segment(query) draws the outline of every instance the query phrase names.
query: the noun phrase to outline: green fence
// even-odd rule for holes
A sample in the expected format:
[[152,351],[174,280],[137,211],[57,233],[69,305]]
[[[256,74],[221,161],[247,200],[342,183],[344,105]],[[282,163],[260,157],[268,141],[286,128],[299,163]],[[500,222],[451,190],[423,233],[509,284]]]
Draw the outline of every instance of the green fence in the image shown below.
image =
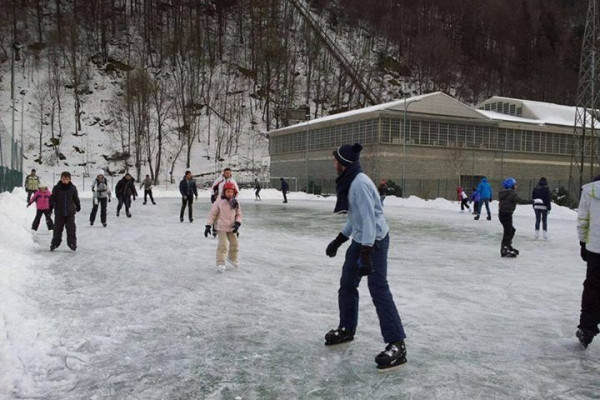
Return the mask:
[[8,168],[0,166],[0,192],[8,191],[12,191],[14,187],[22,186],[23,180],[23,175],[21,171],[12,170]]

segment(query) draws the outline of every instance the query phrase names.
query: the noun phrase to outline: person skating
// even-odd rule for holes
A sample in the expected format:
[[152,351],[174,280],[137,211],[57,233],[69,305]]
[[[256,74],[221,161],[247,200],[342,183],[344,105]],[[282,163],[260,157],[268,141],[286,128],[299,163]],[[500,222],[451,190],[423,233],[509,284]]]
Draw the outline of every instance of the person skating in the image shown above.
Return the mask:
[[25,183],[25,187],[27,194],[27,203],[29,203],[31,196],[38,190],[40,181],[38,176],[36,174],[36,170],[32,169],[30,174],[26,176]]
[[503,233],[501,245],[501,257],[516,257],[519,253],[519,251],[512,247],[512,240],[516,231],[512,223],[513,221],[512,217],[517,204],[533,204],[534,201],[520,198],[516,192],[516,186],[517,182],[514,178],[510,177],[503,181],[503,187],[504,189],[499,192],[499,220],[503,227]]
[[257,178],[255,178],[254,182],[255,196],[255,200],[261,200],[260,194],[261,188],[260,182],[259,182]]
[[491,220],[491,214],[489,204],[492,199],[492,189],[486,177],[483,177],[481,181],[476,190],[479,194],[480,198],[479,202],[476,216],[474,218],[475,220],[479,220],[481,213],[482,206],[485,205],[487,213],[487,220]]
[[281,184],[281,190],[283,195],[283,199],[284,199],[283,203],[287,203],[288,202],[287,198],[287,194],[289,191],[289,185],[287,181],[282,177],[280,178]]
[[387,181],[386,179],[381,179],[378,187],[378,191],[382,205],[383,205],[385,199],[387,195],[388,190]]
[[468,203],[469,198],[468,197],[461,186],[457,186],[456,190],[457,192],[457,198],[460,203],[461,208],[461,212],[464,212],[464,209],[470,210]]
[[480,195],[476,188],[474,187],[471,192],[470,201],[472,202],[473,206],[473,214],[477,216],[480,200]]
[[92,184],[91,189],[93,193],[93,206],[90,215],[90,225],[93,226],[97,215],[98,207],[100,207],[100,219],[103,227],[107,227],[107,202],[111,202],[111,191],[106,178],[104,175],[104,171],[99,170],[96,178]]
[[583,347],[587,348],[599,332],[600,316],[600,174],[591,182],[582,187],[578,211],[577,230],[580,243],[580,256],[587,265],[581,300],[581,310],[578,328],[576,336]]
[[198,199],[198,195],[195,178],[194,180],[191,172],[189,170],[185,172],[184,178],[180,181],[179,190],[182,197],[182,205],[180,211],[180,222],[183,222],[184,218],[184,214],[186,206],[188,207],[188,212],[189,222],[193,222],[193,210],[192,206],[194,198]]
[[535,223],[535,238],[539,238],[540,225],[540,221],[542,222],[543,234],[543,238],[547,240],[547,217],[551,209],[551,198],[550,191],[548,187],[547,179],[545,177],[541,177],[537,185],[532,192],[532,198],[534,202],[533,206],[536,218]]
[[149,175],[147,174],[145,178],[142,182],[140,186],[140,189],[144,188],[144,198],[143,205],[146,205],[147,201],[147,197],[149,196],[151,201],[153,205],[157,205],[156,204],[153,198],[152,190],[153,182]]
[[213,203],[205,227],[204,237],[208,237],[211,233],[211,229],[215,224],[219,241],[217,247],[216,262],[218,271],[223,272],[226,268],[225,264],[226,260],[234,267],[238,269],[239,263],[238,254],[239,250],[238,233],[242,220],[242,214],[240,205],[236,199],[237,191],[235,185],[231,182],[227,182],[224,186],[223,195]]
[[124,204],[125,207],[126,215],[129,219],[132,216],[130,212],[131,202],[132,196],[134,201],[138,195],[135,186],[135,179],[127,172],[122,179],[118,182],[115,188],[115,191],[118,202],[116,216],[119,217],[121,208]]
[[47,185],[43,184],[39,184],[38,189],[30,199],[28,203],[27,207],[34,203],[36,204],[36,215],[33,221],[32,226],[32,230],[37,231],[42,217],[43,216],[45,217],[46,223],[48,230],[53,230],[53,221],[51,217],[52,211],[50,203],[51,193],[47,188]]
[[67,234],[67,245],[72,251],[76,251],[77,245],[75,216],[81,209],[80,201],[77,189],[71,182],[71,174],[67,171],[62,172],[60,181],[54,186],[50,200],[51,206],[54,210],[55,219],[53,230],[53,236],[50,249],[52,251],[59,247],[62,241],[62,234],[65,227]]
[[211,202],[213,203],[222,196],[223,192],[224,185],[229,182],[233,183],[235,185],[236,193],[239,193],[239,186],[235,180],[232,176],[232,172],[231,168],[227,167],[223,171],[222,175],[220,176],[213,182],[212,187],[213,192],[211,196]]
[[386,344],[386,349],[374,358],[378,369],[384,370],[406,364],[405,332],[387,281],[387,259],[390,240],[388,226],[383,214],[383,209],[377,189],[369,177],[362,172],[359,159],[362,146],[357,143],[353,145],[343,145],[333,152],[338,177],[336,181],[337,201],[333,212],[338,213],[348,212],[347,222],[336,238],[327,246],[326,255],[334,258],[338,249],[343,243],[352,238],[351,246],[347,249],[338,292],[338,300],[340,320],[337,328],[329,331],[325,336],[325,345],[335,345],[353,340],[358,322],[359,298],[358,287],[363,276],[368,276],[368,287],[379,318],[381,333]]

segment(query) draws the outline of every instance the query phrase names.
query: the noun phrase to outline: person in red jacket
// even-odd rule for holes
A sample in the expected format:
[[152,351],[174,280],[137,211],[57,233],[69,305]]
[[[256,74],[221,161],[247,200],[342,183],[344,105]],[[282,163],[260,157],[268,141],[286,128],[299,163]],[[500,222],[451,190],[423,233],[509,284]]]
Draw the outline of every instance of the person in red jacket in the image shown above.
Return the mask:
[[32,224],[32,230],[37,231],[41,220],[42,215],[45,216],[47,226],[48,230],[53,230],[53,221],[51,217],[52,210],[50,204],[51,192],[47,189],[47,185],[43,184],[40,184],[38,189],[29,200],[27,207],[35,203],[37,210],[35,218]]
[[461,209],[463,212],[466,206],[466,209],[470,210],[470,208],[468,204],[468,197],[461,186],[457,186],[456,188],[457,194],[457,199],[460,203]]

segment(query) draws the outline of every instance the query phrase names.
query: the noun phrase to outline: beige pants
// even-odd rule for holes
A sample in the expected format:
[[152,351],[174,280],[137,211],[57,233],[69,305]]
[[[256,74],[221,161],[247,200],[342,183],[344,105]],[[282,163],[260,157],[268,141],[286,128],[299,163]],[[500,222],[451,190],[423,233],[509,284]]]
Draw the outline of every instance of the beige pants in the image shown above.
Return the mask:
[[234,263],[238,263],[238,239],[237,235],[231,232],[218,231],[218,244],[216,257],[216,261],[217,265],[224,265],[227,258],[228,258]]

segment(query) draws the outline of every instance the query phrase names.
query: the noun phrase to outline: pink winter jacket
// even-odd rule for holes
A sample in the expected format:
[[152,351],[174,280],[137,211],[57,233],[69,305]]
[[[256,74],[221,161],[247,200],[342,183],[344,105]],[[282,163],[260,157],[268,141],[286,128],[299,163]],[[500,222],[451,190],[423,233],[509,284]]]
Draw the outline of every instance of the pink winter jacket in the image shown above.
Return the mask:
[[50,210],[50,200],[51,192],[47,189],[42,190],[37,190],[31,198],[29,202],[29,206],[35,202],[38,210]]
[[237,209],[233,209],[230,204],[228,199],[224,198],[220,198],[214,202],[210,211],[206,224],[209,225],[213,225],[216,219],[217,222],[216,229],[218,231],[231,232],[235,222],[239,222],[241,225],[242,217],[241,207],[238,202]]

